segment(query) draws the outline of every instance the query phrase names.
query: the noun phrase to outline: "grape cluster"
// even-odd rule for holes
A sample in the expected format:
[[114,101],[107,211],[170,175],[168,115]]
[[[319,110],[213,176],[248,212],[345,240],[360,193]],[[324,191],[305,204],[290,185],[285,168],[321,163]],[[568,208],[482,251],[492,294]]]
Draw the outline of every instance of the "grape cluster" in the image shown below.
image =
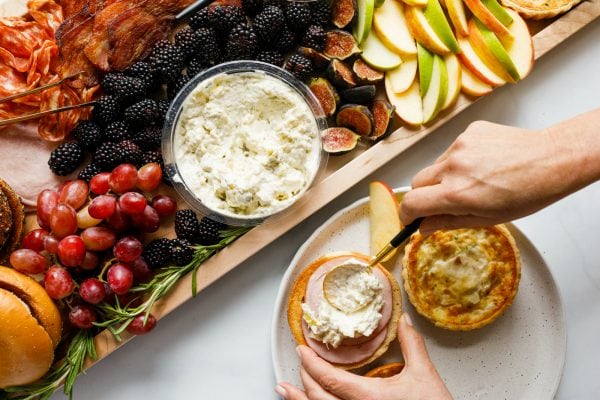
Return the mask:
[[[160,228],[162,218],[175,214],[177,207],[176,199],[166,195],[157,195],[149,201],[143,193],[155,191],[162,181],[162,171],[158,163],[147,163],[138,170],[133,164],[121,164],[109,172],[102,172],[92,177],[89,184],[82,180],[67,181],[57,190],[44,190],[37,197],[37,218],[40,228],[31,231],[23,238],[22,247],[11,254],[10,263],[16,270],[28,274],[44,274],[44,287],[52,299],[65,299],[69,307],[69,321],[78,328],[90,329],[99,316],[95,307],[98,303],[119,300],[122,305],[130,302],[130,290],[135,282],[147,282],[154,276],[151,266],[143,256],[143,234],[155,232]],[[134,320],[130,325],[130,332],[137,334],[150,331],[157,322],[153,317],[145,323]]]

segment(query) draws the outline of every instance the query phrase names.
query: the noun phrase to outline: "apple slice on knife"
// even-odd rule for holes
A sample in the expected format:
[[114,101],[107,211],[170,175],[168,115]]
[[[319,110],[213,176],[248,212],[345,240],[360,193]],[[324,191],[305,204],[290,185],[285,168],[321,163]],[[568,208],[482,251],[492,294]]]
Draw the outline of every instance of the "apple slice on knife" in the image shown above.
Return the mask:
[[[399,204],[392,189],[385,183],[381,181],[374,181],[369,184],[369,210],[370,232],[370,255],[374,256],[390,242],[401,229],[401,224],[399,216]],[[388,261],[394,259],[397,252],[395,249],[383,261]]]

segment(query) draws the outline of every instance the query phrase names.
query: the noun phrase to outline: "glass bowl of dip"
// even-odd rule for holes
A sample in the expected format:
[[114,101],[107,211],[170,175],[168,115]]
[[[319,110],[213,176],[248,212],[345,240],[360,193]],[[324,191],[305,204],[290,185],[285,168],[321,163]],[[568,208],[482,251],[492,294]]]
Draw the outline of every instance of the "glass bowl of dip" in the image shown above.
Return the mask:
[[163,130],[162,149],[166,173],[176,190],[191,207],[212,219],[234,226],[247,226],[256,225],[271,217],[282,215],[300,201],[304,194],[317,180],[327,163],[327,154],[322,150],[321,131],[328,127],[325,115],[317,99],[306,86],[285,70],[266,63],[245,60],[224,63],[201,72],[183,87],[170,106]]

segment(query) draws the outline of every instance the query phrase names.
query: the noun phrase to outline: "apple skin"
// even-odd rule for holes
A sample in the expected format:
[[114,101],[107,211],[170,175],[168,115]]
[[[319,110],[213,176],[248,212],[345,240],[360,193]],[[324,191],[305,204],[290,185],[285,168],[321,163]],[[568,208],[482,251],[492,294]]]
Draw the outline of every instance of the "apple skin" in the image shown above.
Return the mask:
[[448,92],[448,78],[447,69],[444,61],[440,55],[434,55],[434,63],[431,81],[429,88],[423,99],[423,105],[424,125],[434,120],[441,110],[445,102]]
[[446,110],[455,104],[457,100],[461,90],[462,82],[462,69],[459,61],[457,56],[453,54],[449,54],[444,57],[444,61],[446,65],[448,76],[448,93],[444,105],[442,106],[442,110]]
[[[381,181],[374,181],[369,184],[369,196],[370,244],[370,255],[374,256],[384,247],[388,244],[391,240],[401,229],[401,224],[399,216],[399,203],[392,189],[385,183]],[[383,260],[388,261],[394,258],[396,251],[394,251]]]
[[415,79],[417,68],[417,55],[409,55],[402,57],[403,61],[398,68],[386,72],[386,78],[389,79],[393,92],[398,93],[402,93],[406,91]]
[[420,7],[425,7],[427,3],[427,0],[402,0],[406,5]]
[[489,10],[481,0],[463,0],[467,6],[476,17],[493,32],[498,36],[503,45],[507,46],[514,41],[514,37],[507,27]]
[[422,99],[428,91],[432,76],[433,72],[434,57],[432,53],[430,52],[424,47],[419,44],[417,46],[417,57],[419,77],[420,88],[420,92]]
[[469,96],[478,97],[483,96],[492,92],[493,91],[493,87],[479,80],[467,67],[461,66],[461,88],[462,92]]
[[361,45],[366,39],[371,30],[372,23],[375,5],[374,4],[374,0],[357,0],[358,10],[358,18],[354,26],[353,33],[355,37],[358,44]]
[[454,53],[460,53],[460,48],[453,32],[441,6],[438,0],[428,0],[427,6],[425,7],[424,12],[425,17],[442,42]]
[[446,8],[451,21],[456,31],[459,36],[468,36],[468,31],[467,20],[463,0],[445,0]]
[[462,51],[458,56],[462,64],[467,68],[480,80],[486,84],[496,87],[504,85],[507,81],[494,73],[480,58],[472,47],[468,39],[462,37],[458,39],[461,47]]
[[450,50],[443,42],[427,21],[421,8],[411,6],[407,6],[405,9],[405,18],[410,32],[417,42],[432,52],[437,54],[444,55],[450,53]]
[[386,76],[385,83],[386,92],[388,100],[395,108],[396,115],[406,123],[411,126],[420,126],[423,122],[423,113],[421,96],[420,95],[419,82],[415,79],[407,90],[402,93],[395,93],[392,88],[388,76]]
[[404,15],[404,6],[402,2],[397,0],[391,0],[383,3],[381,7],[375,10],[373,21],[373,28],[376,32],[379,38],[387,47],[401,55],[409,55],[416,54],[416,48],[415,41],[408,28]]
[[509,55],[515,64],[521,78],[524,79],[530,72],[534,63],[534,50],[533,41],[527,25],[521,16],[516,12],[508,8],[507,11],[513,20],[510,29],[511,32],[515,38],[515,41],[510,45],[506,47]]
[[497,0],[481,0],[484,4],[497,19],[506,27],[510,27],[513,21],[511,15],[507,12],[505,8],[500,5]]
[[508,82],[514,83],[521,79],[519,74],[508,53],[497,38],[485,25],[473,18],[469,22],[469,34],[468,39],[476,53],[487,66],[496,74]]

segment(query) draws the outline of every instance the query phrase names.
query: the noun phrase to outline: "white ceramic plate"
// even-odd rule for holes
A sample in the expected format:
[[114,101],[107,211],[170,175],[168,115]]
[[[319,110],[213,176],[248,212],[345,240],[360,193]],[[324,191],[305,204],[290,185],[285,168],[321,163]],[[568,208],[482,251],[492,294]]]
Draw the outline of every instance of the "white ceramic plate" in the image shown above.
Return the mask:
[[[507,312],[492,324],[481,329],[469,332],[453,332],[437,328],[417,314],[403,292],[403,309],[410,314],[416,327],[424,336],[431,356],[455,399],[553,399],[560,382],[566,353],[566,332],[563,308],[559,292],[554,280],[542,257],[533,245],[518,229],[509,224],[509,228],[515,238],[522,256],[522,277],[516,301]],[[287,381],[300,386],[299,369],[299,360],[295,351],[296,344],[287,325],[286,307],[287,297],[291,286],[302,269],[318,257],[334,251],[351,250],[369,254],[368,198],[364,198],[339,211],[317,230],[297,252],[283,278],[276,301],[272,326],[272,358],[277,381]],[[367,368],[402,359],[399,347],[396,341],[385,355]],[[401,281],[401,266],[399,260],[392,272]],[[406,191],[406,187],[396,191]]]

